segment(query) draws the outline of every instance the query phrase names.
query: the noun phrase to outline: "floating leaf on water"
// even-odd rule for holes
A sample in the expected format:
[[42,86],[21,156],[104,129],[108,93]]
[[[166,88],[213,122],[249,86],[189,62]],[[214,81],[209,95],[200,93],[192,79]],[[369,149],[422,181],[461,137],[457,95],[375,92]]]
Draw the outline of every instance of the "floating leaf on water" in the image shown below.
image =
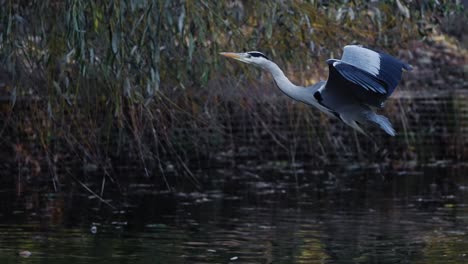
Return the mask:
[[121,226],[125,226],[129,223],[126,221],[114,221],[110,223],[112,224],[110,225]]
[[236,260],[239,258],[236,256],[230,258],[231,261]]
[[21,257],[22,257],[26,258],[31,256],[33,254],[29,251],[27,250],[23,250],[19,252],[18,251],[18,255]]
[[167,228],[167,225],[163,224],[159,224],[160,223],[156,224],[147,224],[146,227],[151,228],[159,228],[157,229]]

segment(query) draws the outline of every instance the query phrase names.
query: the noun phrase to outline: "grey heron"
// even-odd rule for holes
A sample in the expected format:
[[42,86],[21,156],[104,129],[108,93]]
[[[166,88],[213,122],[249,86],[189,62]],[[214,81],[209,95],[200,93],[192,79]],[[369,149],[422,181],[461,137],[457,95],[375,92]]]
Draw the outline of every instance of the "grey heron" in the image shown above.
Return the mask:
[[337,118],[358,131],[366,135],[360,124],[367,123],[376,124],[388,134],[394,137],[395,131],[387,117],[376,114],[375,110],[383,108],[386,99],[392,94],[401,78],[403,70],[412,70],[411,66],[387,54],[356,45],[349,45],[344,47],[344,51],[341,60],[335,59],[328,59],[329,75],[327,81],[321,81],[311,86],[303,87],[293,84],[285,75],[278,65],[269,59],[261,52],[253,51],[243,53],[225,52],[220,53],[221,55],[238,60],[242,62],[258,66],[270,72],[276,84],[282,92],[291,98],[315,107],[330,116]]

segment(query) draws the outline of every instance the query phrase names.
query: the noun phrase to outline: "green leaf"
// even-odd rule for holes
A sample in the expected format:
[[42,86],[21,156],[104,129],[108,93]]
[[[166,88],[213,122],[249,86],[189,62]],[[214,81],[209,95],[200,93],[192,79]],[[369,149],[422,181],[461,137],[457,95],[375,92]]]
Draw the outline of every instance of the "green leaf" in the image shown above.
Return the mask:
[[120,34],[119,34],[116,32],[115,31],[112,35],[112,41],[111,46],[112,44],[112,50],[115,55],[116,53],[117,55],[118,51],[120,44]]
[[192,34],[190,34],[189,37],[189,44],[188,49],[189,61],[191,64],[193,56],[193,55],[195,48],[195,41]]

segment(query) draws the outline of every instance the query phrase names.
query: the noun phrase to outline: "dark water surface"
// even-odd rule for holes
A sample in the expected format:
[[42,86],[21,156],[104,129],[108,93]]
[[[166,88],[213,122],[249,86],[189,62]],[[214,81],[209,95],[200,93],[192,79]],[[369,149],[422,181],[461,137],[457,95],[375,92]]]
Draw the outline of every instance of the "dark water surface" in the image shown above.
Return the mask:
[[[199,183],[203,187],[197,192],[155,192],[152,185],[134,185],[109,200],[115,208],[110,208],[78,186],[66,193],[27,192],[17,195],[18,190],[5,189],[0,192],[1,203],[0,220],[0,263],[270,263],[468,263],[468,170],[466,165],[453,165],[443,168],[433,166],[407,172],[378,173],[374,170],[334,173],[319,171],[311,173],[283,171],[270,173],[213,171],[205,175],[212,184]],[[18,256],[19,252],[31,253],[30,257]]]

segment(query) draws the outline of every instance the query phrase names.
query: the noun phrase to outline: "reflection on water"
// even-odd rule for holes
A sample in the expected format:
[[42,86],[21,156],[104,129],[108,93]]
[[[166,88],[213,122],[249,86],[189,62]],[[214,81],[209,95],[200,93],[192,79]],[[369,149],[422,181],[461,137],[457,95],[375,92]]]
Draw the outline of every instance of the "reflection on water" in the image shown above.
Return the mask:
[[[151,186],[134,186],[138,191],[131,189],[118,196],[121,200],[113,202],[122,206],[112,209],[85,193],[50,194],[33,192],[17,197],[14,191],[0,191],[2,201],[0,215],[0,263],[97,263],[468,263],[468,188],[466,169],[427,169],[420,172],[404,173],[393,173],[383,176],[357,172],[347,175],[300,175],[292,181],[278,181],[275,185],[271,179],[285,179],[286,175],[246,177],[222,176],[224,180],[200,192],[153,194]],[[33,253],[28,257],[17,256],[24,249]],[[269,177],[270,181],[263,182],[261,177]],[[222,177],[213,172],[209,177]]]

